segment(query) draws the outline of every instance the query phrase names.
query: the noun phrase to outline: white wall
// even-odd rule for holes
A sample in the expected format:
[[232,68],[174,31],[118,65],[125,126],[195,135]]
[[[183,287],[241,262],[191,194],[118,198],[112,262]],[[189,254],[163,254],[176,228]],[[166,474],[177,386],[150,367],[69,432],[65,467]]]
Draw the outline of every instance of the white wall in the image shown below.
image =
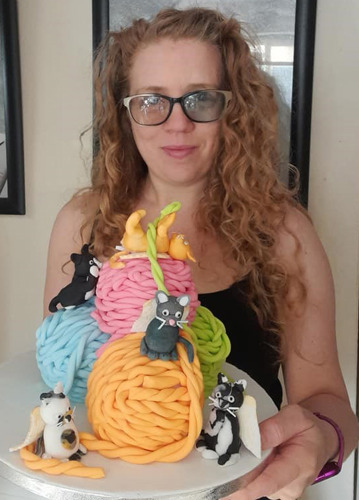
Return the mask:
[[[42,320],[42,296],[48,239],[54,218],[59,208],[77,188],[87,182],[87,175],[80,154],[79,133],[91,120],[92,99],[91,88],[91,0],[18,0],[19,11],[25,154],[26,196],[26,216],[0,216],[0,362],[19,352],[34,349],[35,330]],[[340,356],[351,399],[354,407],[356,390],[356,361],[358,316],[359,198],[359,68],[357,62],[359,3],[355,0],[347,0],[339,4],[336,0],[318,0],[310,186],[310,210],[331,262],[337,289],[338,323],[338,336]],[[303,499],[310,500],[336,500],[339,496],[345,500],[351,500],[353,488],[353,460],[349,460],[338,478],[311,488]]]
[[[358,328],[359,248],[358,241],[359,227],[359,70],[357,49],[359,45],[359,2],[355,0],[340,2],[336,0],[318,0],[314,81],[309,209],[320,236],[329,256],[336,286],[337,314],[337,333],[341,363],[353,407],[355,409],[356,395],[357,338]],[[353,499],[353,486],[354,456],[346,462],[343,472],[336,478],[310,488],[302,500],[349,500]]]
[[90,122],[92,111],[92,63],[91,0],[18,0],[22,82],[26,197],[26,216],[0,216],[0,361],[8,358],[16,353],[34,348],[35,331],[42,319],[42,298],[48,241],[55,214],[76,189],[86,182],[85,168],[80,153],[79,133]]

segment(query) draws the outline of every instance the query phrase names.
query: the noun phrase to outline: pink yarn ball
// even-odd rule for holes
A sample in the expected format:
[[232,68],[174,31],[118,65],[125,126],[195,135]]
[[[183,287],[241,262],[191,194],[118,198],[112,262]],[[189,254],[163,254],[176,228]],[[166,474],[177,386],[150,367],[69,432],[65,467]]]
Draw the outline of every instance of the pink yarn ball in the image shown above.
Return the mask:
[[[109,343],[130,333],[133,323],[140,317],[144,303],[153,298],[158,288],[153,278],[149,260],[145,258],[125,260],[125,267],[121,269],[114,269],[109,266],[109,262],[104,263],[101,269],[96,289],[95,310],[91,315],[97,322],[101,331],[111,335]],[[157,259],[164,276],[164,284],[171,295],[178,296],[182,294],[188,294],[190,298],[190,309],[188,319],[189,323],[194,319],[196,309],[200,304],[196,290],[193,282],[189,265],[184,261],[169,259]],[[101,347],[101,352],[107,345]]]

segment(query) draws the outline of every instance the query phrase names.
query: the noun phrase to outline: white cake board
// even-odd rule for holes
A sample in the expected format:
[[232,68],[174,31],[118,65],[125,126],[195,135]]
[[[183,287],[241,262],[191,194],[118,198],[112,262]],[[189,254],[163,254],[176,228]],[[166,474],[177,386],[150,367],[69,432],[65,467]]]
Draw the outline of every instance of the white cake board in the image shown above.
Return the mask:
[[[34,472],[26,468],[18,452],[9,453],[9,448],[22,442],[29,428],[29,416],[32,409],[39,404],[39,395],[50,389],[42,382],[33,351],[18,356],[0,366],[0,475],[25,489],[51,500],[131,500],[135,499],[150,500],[173,500],[177,499],[190,500],[218,499],[239,488],[241,482],[240,478],[260,464],[268,455],[270,451],[264,452],[261,460],[255,457],[242,446],[240,451],[241,456],[238,462],[231,466],[223,467],[218,465],[216,460],[205,460],[195,449],[184,459],[175,463],[155,463],[147,465],[135,465],[120,460],[108,459],[95,452],[89,452],[82,460],[85,465],[103,467],[106,475],[104,479],[85,479],[67,476],[53,476],[40,472]],[[246,392],[257,399],[258,417],[260,422],[278,412],[273,402],[264,390],[244,372],[228,364],[224,364],[223,371],[236,380],[244,378],[248,381]],[[86,409],[84,405],[78,405],[75,414],[75,423],[80,432],[91,430],[86,417]]]

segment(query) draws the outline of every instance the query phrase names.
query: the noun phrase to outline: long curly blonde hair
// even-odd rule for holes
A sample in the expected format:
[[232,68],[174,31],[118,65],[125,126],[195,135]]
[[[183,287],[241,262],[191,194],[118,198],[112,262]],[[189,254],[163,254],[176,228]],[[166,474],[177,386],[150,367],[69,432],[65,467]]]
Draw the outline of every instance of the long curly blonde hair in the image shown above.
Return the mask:
[[132,25],[117,32],[110,32],[101,46],[95,61],[95,108],[94,137],[98,147],[92,170],[92,194],[96,196],[98,211],[92,218],[94,253],[109,256],[122,236],[126,219],[135,205],[147,176],[147,168],[136,147],[122,100],[129,95],[129,74],[137,51],[156,40],[167,38],[172,40],[187,39],[199,40],[216,46],[220,53],[223,66],[222,90],[232,90],[233,96],[222,124],[221,146],[208,177],[206,186],[196,214],[196,224],[205,231],[216,234],[227,254],[238,263],[238,278],[243,278],[244,269],[248,283],[248,299],[263,326],[279,332],[281,328],[282,306],[288,295],[289,283],[294,280],[301,296],[305,293],[298,276],[290,276],[276,255],[274,248],[279,228],[283,226],[288,206],[297,206],[293,194],[279,179],[279,156],[277,142],[277,108],[273,92],[251,51],[238,21],[210,9],[193,8],[185,10],[168,9],[160,11],[151,22],[143,19],[134,21]]

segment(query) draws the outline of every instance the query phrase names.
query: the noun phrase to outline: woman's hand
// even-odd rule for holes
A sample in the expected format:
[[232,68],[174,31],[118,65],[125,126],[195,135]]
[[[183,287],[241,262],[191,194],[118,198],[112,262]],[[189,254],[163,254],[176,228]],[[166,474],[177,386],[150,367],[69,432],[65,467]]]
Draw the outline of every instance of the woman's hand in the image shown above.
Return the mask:
[[[262,445],[262,449],[275,448],[265,463],[264,467],[259,467],[260,472],[253,480],[244,478],[244,488],[226,497],[225,500],[255,500],[261,497],[266,496],[274,500],[294,500],[299,498],[306,486],[311,485],[326,462],[335,452],[336,446],[335,435],[329,424],[320,420],[309,411],[298,405],[287,405],[278,414],[260,423]],[[252,478],[253,474],[248,477]]]

